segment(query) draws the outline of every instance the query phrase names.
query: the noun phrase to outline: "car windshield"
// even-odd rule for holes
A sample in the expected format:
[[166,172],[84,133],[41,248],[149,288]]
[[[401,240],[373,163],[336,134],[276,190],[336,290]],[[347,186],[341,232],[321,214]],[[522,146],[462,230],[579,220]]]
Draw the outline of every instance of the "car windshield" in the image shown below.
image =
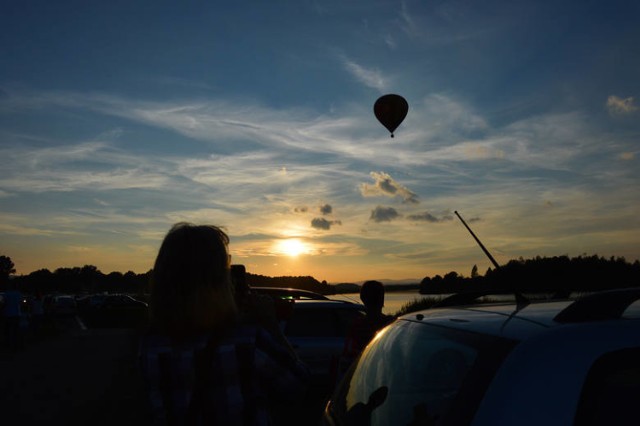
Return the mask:
[[508,340],[418,323],[400,321],[386,328],[366,349],[357,364],[348,374],[338,388],[330,406],[330,412],[343,424],[368,424],[375,425],[398,424],[464,424],[471,418],[479,401],[500,363],[515,343]]
[[364,312],[357,309],[350,309],[343,307],[309,308],[296,310],[287,324],[285,330],[286,335],[290,337],[343,337],[347,335],[348,329],[353,322],[357,317],[364,316]]

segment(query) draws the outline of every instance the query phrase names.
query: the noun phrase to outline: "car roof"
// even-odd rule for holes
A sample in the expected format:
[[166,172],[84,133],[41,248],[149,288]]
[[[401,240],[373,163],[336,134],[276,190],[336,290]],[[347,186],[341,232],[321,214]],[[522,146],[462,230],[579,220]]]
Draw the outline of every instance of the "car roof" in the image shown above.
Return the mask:
[[250,286],[252,292],[285,298],[302,299],[325,300],[329,299],[327,297],[321,294],[314,292],[306,290],[292,288],[276,287]]
[[341,306],[345,307],[349,309],[353,308],[354,309],[364,310],[365,309],[364,305],[357,303],[347,301],[339,300],[327,299],[323,300],[305,299],[298,299],[294,300],[296,307],[309,308],[324,308]]
[[75,297],[73,295],[61,294],[62,295],[58,295],[52,296],[56,299],[74,299],[75,301]]
[[399,319],[416,323],[423,323],[509,338],[516,340],[523,340],[552,328],[557,328],[569,324],[590,324],[602,321],[640,319],[640,288],[612,290],[585,295],[575,300],[545,301],[518,303],[469,304],[428,309],[404,315]]

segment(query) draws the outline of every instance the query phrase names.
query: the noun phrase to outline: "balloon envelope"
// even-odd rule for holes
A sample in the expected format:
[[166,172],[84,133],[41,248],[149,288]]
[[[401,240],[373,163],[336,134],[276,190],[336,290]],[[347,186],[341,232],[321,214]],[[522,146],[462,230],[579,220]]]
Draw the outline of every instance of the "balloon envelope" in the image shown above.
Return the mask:
[[402,96],[395,94],[387,94],[378,98],[374,105],[374,113],[379,122],[391,132],[391,137],[394,137],[393,133],[398,126],[402,123],[408,112],[408,103]]

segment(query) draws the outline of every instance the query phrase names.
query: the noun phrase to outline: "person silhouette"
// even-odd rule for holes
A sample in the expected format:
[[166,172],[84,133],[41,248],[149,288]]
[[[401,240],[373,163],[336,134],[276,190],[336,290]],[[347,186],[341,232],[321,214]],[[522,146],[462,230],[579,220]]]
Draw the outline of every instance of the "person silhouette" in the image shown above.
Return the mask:
[[254,321],[240,321],[230,271],[229,238],[221,228],[211,225],[196,225],[182,222],[174,225],[164,238],[154,265],[151,283],[149,330],[140,339],[140,363],[150,402],[150,413],[153,424],[270,424],[270,402],[282,400],[295,400],[305,395],[309,374],[308,369],[287,343],[278,326],[273,305],[268,297],[251,301]]
[[351,325],[346,337],[343,350],[339,360],[337,373],[335,381],[338,381],[367,345],[375,336],[379,331],[393,321],[394,317],[387,315],[382,312],[384,305],[385,292],[383,284],[378,281],[371,280],[364,282],[360,290],[360,298],[365,307],[366,314],[355,319]]
[[5,337],[8,348],[12,350],[21,349],[24,343],[23,338],[23,334],[20,325],[21,320],[25,313],[22,309],[23,295],[18,289],[15,281],[10,280],[7,285],[7,289],[3,297],[3,314],[5,326]]

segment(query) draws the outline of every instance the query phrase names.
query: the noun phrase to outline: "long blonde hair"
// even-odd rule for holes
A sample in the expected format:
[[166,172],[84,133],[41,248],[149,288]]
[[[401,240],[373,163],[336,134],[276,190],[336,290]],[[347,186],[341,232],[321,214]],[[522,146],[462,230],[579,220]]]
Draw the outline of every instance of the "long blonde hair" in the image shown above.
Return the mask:
[[165,237],[158,253],[152,274],[150,306],[151,324],[157,331],[175,337],[183,337],[208,331],[216,330],[221,331],[233,324],[237,316],[237,308],[234,300],[230,276],[230,263],[228,251],[229,236],[219,227],[211,225],[196,225],[184,222],[174,224]]

